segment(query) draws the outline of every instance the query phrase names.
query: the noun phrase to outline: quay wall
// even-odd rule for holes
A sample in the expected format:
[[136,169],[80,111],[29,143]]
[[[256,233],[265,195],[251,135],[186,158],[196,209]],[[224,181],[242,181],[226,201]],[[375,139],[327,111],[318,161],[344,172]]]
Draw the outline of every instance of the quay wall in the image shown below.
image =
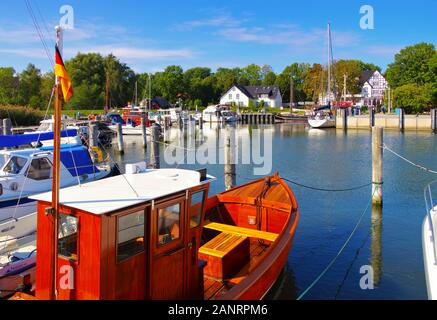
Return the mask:
[[[433,131],[433,123],[431,115],[404,115],[402,124],[402,116],[394,115],[382,115],[378,114],[374,116],[374,122],[375,126],[384,128],[385,129],[399,130],[401,129],[405,130],[426,131]],[[369,130],[371,127],[371,115],[361,115],[359,116],[347,116],[347,129],[365,129]],[[343,115],[338,115],[336,118],[336,125],[337,129],[345,129],[344,124]]]

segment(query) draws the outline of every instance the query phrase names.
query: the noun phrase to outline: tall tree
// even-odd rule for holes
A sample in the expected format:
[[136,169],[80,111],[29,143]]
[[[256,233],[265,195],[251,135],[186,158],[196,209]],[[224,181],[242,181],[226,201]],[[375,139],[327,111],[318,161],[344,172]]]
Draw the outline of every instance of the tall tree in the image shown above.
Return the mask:
[[29,64],[26,69],[22,71],[19,75],[18,101],[19,104],[24,105],[28,105],[32,107],[39,107],[41,104],[41,98],[40,94],[41,86],[41,71],[32,64]]
[[283,101],[290,102],[291,79],[293,79],[294,97],[294,101],[305,101],[307,98],[305,91],[303,89],[305,76],[309,69],[310,69],[310,65],[305,63],[295,63],[288,66],[284,69],[282,73],[278,75],[276,79],[276,83],[279,87],[283,96]]
[[187,92],[184,77],[183,69],[179,66],[168,66],[163,72],[159,72],[155,74],[154,81],[154,85],[157,91],[161,93],[163,97],[172,103],[176,103],[180,97],[186,97]]
[[435,75],[431,69],[430,63],[436,54],[435,46],[432,44],[420,43],[415,45],[404,48],[395,56],[395,61],[389,65],[386,72],[386,76],[389,83],[394,88],[408,84],[412,84],[423,85],[434,81]]
[[16,75],[15,69],[11,68],[0,68],[0,104],[17,104],[17,94],[19,83],[19,79]]
[[262,72],[261,67],[255,64],[250,64],[241,70],[240,83],[243,84],[247,83],[248,85],[255,86],[260,85],[262,80]]

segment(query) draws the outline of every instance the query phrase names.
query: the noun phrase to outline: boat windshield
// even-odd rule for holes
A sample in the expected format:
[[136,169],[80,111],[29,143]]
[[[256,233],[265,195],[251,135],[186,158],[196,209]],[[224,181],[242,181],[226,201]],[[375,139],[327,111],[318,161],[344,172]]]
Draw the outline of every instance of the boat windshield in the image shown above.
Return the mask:
[[27,163],[27,158],[15,156],[12,156],[3,168],[3,172],[7,174],[19,174]]
[[41,123],[37,130],[38,132],[42,132],[53,131],[51,125],[53,124],[49,123]]

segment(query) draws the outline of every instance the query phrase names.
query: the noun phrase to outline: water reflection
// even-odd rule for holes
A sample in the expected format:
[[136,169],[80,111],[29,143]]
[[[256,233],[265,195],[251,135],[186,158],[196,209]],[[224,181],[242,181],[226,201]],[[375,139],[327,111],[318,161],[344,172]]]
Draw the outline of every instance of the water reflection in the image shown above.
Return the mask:
[[373,269],[374,275],[374,283],[375,287],[379,285],[382,275],[382,264],[383,266],[382,257],[382,232],[383,228],[382,221],[383,221],[382,216],[383,212],[381,206],[372,206],[371,225],[371,264]]

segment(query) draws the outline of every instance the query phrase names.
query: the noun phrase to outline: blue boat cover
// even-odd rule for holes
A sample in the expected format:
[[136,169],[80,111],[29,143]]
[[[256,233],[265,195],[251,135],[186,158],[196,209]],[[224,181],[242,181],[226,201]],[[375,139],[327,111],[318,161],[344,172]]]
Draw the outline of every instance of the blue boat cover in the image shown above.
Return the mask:
[[[34,142],[37,142],[49,140],[54,140],[54,132],[48,132],[46,133],[41,133],[27,134],[7,136],[0,136],[0,148],[11,148],[30,144]],[[73,137],[77,136],[77,130],[73,129],[69,130],[65,130],[61,132],[61,138],[69,137]]]
[[[61,145],[61,161],[65,167],[69,170],[70,174],[74,177],[83,175],[87,174],[91,174],[98,173],[99,171],[92,162],[90,155],[86,147],[79,145]],[[44,151],[53,151],[53,147],[42,147],[37,150]]]

